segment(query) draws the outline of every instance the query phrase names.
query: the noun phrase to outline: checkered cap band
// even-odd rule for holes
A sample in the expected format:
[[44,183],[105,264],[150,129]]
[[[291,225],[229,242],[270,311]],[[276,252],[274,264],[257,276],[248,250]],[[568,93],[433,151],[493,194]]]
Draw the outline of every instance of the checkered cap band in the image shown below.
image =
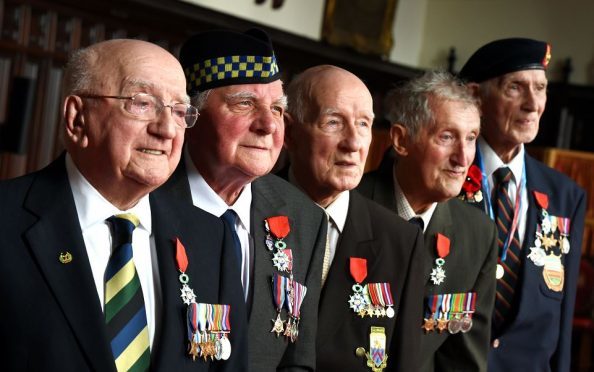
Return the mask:
[[242,56],[237,55],[231,56],[212,58],[195,64],[185,71],[188,81],[188,92],[194,89],[199,90],[204,84],[211,83],[215,81],[228,80],[243,78],[269,78],[279,73],[279,68],[275,56]]

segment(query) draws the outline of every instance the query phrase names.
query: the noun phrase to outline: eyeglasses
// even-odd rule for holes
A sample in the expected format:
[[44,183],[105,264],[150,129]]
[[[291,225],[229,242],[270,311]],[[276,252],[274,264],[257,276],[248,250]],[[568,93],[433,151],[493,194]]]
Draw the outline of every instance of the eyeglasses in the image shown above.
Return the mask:
[[99,99],[104,98],[108,98],[125,100],[124,109],[129,113],[142,120],[155,120],[165,107],[171,108],[171,112],[175,122],[182,128],[191,128],[196,123],[199,113],[197,108],[188,104],[180,103],[165,104],[162,100],[152,95],[145,93],[138,93],[131,96],[115,96],[101,95],[83,94],[77,95],[83,98]]

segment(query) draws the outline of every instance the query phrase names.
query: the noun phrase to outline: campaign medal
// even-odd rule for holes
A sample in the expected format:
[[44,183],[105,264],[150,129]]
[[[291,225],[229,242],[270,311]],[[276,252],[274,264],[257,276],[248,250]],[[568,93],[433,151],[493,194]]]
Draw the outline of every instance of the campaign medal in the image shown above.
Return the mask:
[[426,298],[426,309],[424,318],[422,328],[426,334],[430,333],[434,331],[437,323],[436,318],[439,312],[441,305],[443,295],[434,295]]
[[462,324],[461,323],[462,319],[461,319],[463,311],[463,298],[462,294],[453,294],[451,297],[451,313],[447,328],[448,332],[451,334],[455,334],[460,332]]
[[445,257],[449,256],[450,248],[450,240],[444,235],[437,233],[436,238],[436,251],[438,256],[435,261],[435,265],[432,270],[430,276],[431,282],[435,285],[439,285],[444,282],[446,276],[445,271],[443,267],[445,263]]
[[289,293],[287,302],[289,315],[290,317],[286,327],[284,335],[289,338],[291,342],[296,342],[298,335],[298,329],[300,317],[300,310],[305,296],[307,292],[307,288],[302,284],[295,281],[290,280],[288,283],[289,287]]
[[285,321],[281,317],[281,312],[284,306],[286,299],[286,284],[289,279],[280,275],[276,273],[272,277],[273,297],[274,301],[277,311],[277,315],[276,319],[272,319],[273,326],[270,332],[275,332],[278,338],[282,332],[283,333],[285,327],[284,326]]
[[462,294],[462,302],[464,305],[463,310],[464,316],[461,320],[461,327],[460,329],[462,333],[467,333],[471,329],[473,325],[472,319],[472,315],[475,311],[477,292],[470,292],[468,293]]
[[437,324],[436,326],[437,330],[440,334],[447,330],[448,326],[448,322],[450,314],[450,303],[452,296],[451,294],[444,294],[442,297],[441,311],[440,312],[441,316],[437,320]]
[[386,316],[389,318],[394,318],[395,312],[393,308],[394,304],[391,292],[390,283],[369,283],[367,286],[371,304],[375,309],[377,315],[379,310],[379,316]]
[[291,272],[293,259],[291,249],[286,247],[287,245],[284,239],[290,232],[290,228],[289,221],[287,216],[276,216],[265,219],[264,224],[265,224],[266,236],[265,244],[269,251],[273,252],[273,264],[276,269],[281,272]]
[[387,367],[387,362],[388,356],[386,353],[386,341],[385,328],[383,327],[372,326],[370,329],[369,346],[369,352],[366,351],[364,347],[360,347],[356,348],[355,353],[357,357],[366,358],[367,360],[367,366],[370,367],[372,372],[380,372]]
[[352,285],[353,293],[349,299],[349,307],[357,314],[359,314],[367,308],[370,304],[368,297],[364,293],[364,287],[360,284],[367,276],[367,260],[363,258],[350,257],[349,262],[350,273],[356,284]]

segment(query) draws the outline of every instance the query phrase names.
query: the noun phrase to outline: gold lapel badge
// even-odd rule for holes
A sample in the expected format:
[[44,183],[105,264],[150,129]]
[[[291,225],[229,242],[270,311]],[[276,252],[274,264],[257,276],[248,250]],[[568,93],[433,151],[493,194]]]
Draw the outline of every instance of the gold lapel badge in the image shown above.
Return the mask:
[[72,254],[69,252],[61,252],[59,256],[59,261],[63,264],[67,264],[71,262],[72,260]]

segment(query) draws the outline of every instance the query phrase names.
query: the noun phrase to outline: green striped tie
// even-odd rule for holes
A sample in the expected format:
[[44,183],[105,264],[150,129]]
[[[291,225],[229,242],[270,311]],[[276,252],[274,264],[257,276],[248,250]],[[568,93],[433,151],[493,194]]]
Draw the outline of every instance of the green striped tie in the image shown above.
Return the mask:
[[139,278],[134,265],[132,247],[132,233],[139,223],[138,218],[131,214],[120,214],[107,219],[111,226],[113,249],[105,274],[105,319],[108,337],[115,362],[118,371],[148,371],[150,363],[149,335],[143,296]]

